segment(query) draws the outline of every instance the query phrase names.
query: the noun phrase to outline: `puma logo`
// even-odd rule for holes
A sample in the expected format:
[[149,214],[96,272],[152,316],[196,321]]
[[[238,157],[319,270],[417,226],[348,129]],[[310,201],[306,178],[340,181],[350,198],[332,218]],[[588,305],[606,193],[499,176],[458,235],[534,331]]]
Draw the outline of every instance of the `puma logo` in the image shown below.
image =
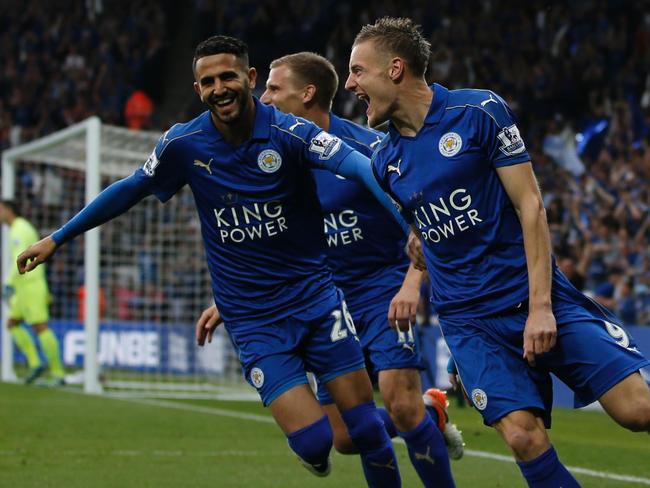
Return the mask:
[[369,146],[372,150],[373,149],[380,143],[382,139],[378,136],[377,137],[376,141],[372,142]]
[[492,97],[492,93],[490,93],[488,99],[481,102],[480,104],[483,108],[484,107],[490,102],[497,103],[497,101]]
[[212,174],[210,166],[213,160],[212,157],[208,162],[207,164],[197,159],[194,160],[194,165],[197,166],[202,167],[206,169],[210,175]]
[[431,457],[430,452],[431,448],[429,445],[425,454],[421,454],[417,452],[415,452],[415,456],[416,460],[420,460],[428,462],[432,464],[433,465],[435,465],[435,460]]
[[394,464],[395,459],[391,459],[388,463],[384,464],[382,464],[374,462],[370,462],[369,464],[376,467],[382,468],[395,470],[396,468]]
[[415,350],[413,345],[406,343],[405,342],[402,346],[403,348],[409,350],[411,353],[415,353]]
[[289,129],[291,131],[293,131],[298,127],[302,125],[306,125],[304,123],[297,120],[296,119],[296,123],[290,126]]
[[399,175],[397,176],[401,176],[401,171],[400,167],[401,161],[401,157],[395,165],[390,165],[390,163],[387,167],[387,171],[390,172],[395,172]]

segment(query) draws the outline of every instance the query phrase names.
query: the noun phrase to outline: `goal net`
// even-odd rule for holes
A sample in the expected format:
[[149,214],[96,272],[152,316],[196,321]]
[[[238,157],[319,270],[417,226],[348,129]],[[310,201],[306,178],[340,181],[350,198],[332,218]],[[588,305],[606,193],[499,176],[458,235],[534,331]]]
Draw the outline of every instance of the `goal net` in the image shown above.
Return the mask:
[[[86,391],[118,390],[126,394],[143,394],[149,396],[256,397],[254,390],[243,387],[238,360],[223,328],[219,328],[212,343],[203,348],[195,346],[194,324],[202,310],[213,303],[198,220],[191,191],[185,188],[164,205],[153,197],[148,197],[123,215],[61,247],[48,263],[46,268],[51,297],[49,326],[59,338],[63,361],[69,372],[67,383],[82,382]],[[33,223],[42,235],[48,235],[70,218],[107,185],[130,174],[147,159],[161,134],[150,132],[138,132],[103,124],[95,116],[81,123],[24,145],[4,151],[2,163],[2,197],[14,200],[21,214]],[[2,380],[15,380],[23,357],[12,349],[11,339],[3,326],[2,345]],[[7,232],[3,232],[3,278],[12,264],[6,240]],[[3,304],[3,324],[8,311]]]

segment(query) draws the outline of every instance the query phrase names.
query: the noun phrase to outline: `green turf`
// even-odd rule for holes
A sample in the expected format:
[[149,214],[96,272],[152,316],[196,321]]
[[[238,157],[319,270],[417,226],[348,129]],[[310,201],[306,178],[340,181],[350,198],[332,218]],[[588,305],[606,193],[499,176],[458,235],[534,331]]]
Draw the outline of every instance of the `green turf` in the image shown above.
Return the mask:
[[[340,487],[351,488],[364,486],[358,458],[333,455],[334,471],[328,479],[317,479],[298,465],[287,447],[284,437],[259,404],[240,402],[190,401],[139,403],[103,397],[92,397],[66,391],[0,384],[0,486],[26,487],[208,487],[227,488],[276,487],[281,488]],[[564,462],[569,465],[631,476],[650,478],[650,437],[645,434],[631,434],[619,428],[603,414],[596,412],[576,412],[559,409],[554,414],[554,427],[550,434]],[[452,464],[458,487],[525,487],[515,464],[470,456]],[[508,454],[494,432],[482,426],[479,416],[473,410],[453,408],[452,415],[465,433],[469,449],[502,454]],[[420,486],[402,445],[396,446],[405,488]],[[579,480],[585,487],[640,487],[648,484],[623,482],[578,475]],[[223,411],[258,415],[253,419],[241,419],[223,416]]]

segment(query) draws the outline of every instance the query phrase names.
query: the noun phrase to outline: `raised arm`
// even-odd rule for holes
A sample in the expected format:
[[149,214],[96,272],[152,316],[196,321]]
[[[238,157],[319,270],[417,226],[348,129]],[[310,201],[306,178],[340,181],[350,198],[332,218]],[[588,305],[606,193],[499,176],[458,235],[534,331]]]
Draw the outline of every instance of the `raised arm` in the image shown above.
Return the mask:
[[356,151],[352,151],[340,161],[334,159],[321,162],[322,167],[342,176],[358,181],[368,188],[382,205],[391,213],[400,225],[407,236],[411,229],[405,219],[407,217],[400,212],[397,203],[392,200],[389,195],[382,190],[376,179],[372,170],[370,159]]
[[40,264],[48,260],[59,246],[88,230],[98,226],[122,214],[151,193],[147,179],[142,173],[137,172],[112,184],[103,191],[89,204],[57,231],[34,244],[18,255],[17,261],[18,273],[23,274],[34,269]]

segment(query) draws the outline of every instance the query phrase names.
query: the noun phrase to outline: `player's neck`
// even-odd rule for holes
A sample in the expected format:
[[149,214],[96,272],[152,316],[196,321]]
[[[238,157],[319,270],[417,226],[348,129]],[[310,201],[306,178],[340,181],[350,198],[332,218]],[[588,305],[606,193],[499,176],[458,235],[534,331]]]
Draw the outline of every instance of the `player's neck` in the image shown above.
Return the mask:
[[304,118],[313,122],[322,129],[329,132],[330,124],[330,113],[320,108],[313,108],[306,113]]
[[424,80],[418,80],[409,87],[404,87],[398,96],[397,103],[397,108],[391,116],[391,121],[402,136],[414,137],[423,126],[426,117],[431,105],[434,94]]
[[211,114],[212,121],[224,140],[235,146],[240,145],[252,137],[256,111],[255,103],[251,95],[248,101],[241,117],[231,123],[223,123],[213,114]]

